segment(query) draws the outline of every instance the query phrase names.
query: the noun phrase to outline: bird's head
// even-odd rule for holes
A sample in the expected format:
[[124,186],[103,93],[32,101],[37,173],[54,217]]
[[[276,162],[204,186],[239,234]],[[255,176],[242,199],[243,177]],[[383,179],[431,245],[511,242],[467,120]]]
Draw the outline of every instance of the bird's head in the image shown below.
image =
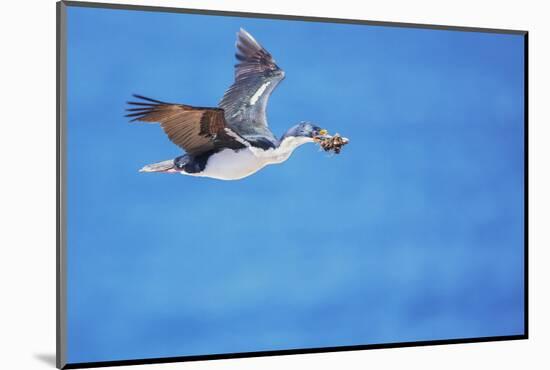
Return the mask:
[[282,139],[294,137],[295,138],[300,138],[311,139],[312,142],[317,138],[323,137],[329,134],[328,133],[327,129],[323,129],[312,123],[308,122],[302,122],[292,127],[284,134]]

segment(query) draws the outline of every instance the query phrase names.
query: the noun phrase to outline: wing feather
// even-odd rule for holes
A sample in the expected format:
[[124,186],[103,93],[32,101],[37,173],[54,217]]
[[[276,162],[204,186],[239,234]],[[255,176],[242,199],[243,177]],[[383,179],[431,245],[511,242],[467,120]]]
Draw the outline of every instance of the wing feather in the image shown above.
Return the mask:
[[266,109],[269,97],[272,92],[284,77],[284,71],[278,67],[270,53],[265,49],[244,29],[240,29],[237,35],[236,50],[236,58],[238,62],[235,66],[235,80],[225,93],[218,106],[224,110],[227,123],[233,130],[244,136],[251,135],[260,135],[275,138],[267,126]]
[[168,103],[144,97],[140,95],[133,95],[142,101],[127,102],[135,108],[128,108],[129,113],[125,116],[133,119],[130,121],[139,121],[153,123],[159,123],[170,140],[191,155],[196,155],[220,148],[240,149],[247,146],[246,140],[235,133],[226,125],[223,109],[215,108],[194,107],[189,105]]

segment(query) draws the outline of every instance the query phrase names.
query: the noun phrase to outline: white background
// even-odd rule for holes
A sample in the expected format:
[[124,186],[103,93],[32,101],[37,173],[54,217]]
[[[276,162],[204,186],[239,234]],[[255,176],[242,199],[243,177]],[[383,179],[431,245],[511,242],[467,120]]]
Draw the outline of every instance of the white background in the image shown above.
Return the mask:
[[[54,0],[3,1],[1,14],[0,83],[0,142],[0,290],[2,299],[0,319],[0,369],[53,369],[55,346],[55,6]],[[318,0],[297,1],[283,0],[260,2],[250,0],[216,1],[150,0],[144,1],[128,0],[123,3],[330,17],[528,30],[530,34],[530,105],[530,187],[530,339],[521,341],[455,345],[277,357],[139,366],[134,369],[258,369],[303,368],[390,369],[397,368],[446,369],[491,368],[507,369],[522,368],[535,369],[550,366],[547,353],[550,348],[549,324],[550,308],[548,296],[548,224],[545,214],[549,203],[548,148],[549,114],[550,98],[548,94],[550,62],[549,12],[542,1],[477,1],[379,0],[374,2],[343,0],[322,2]]]

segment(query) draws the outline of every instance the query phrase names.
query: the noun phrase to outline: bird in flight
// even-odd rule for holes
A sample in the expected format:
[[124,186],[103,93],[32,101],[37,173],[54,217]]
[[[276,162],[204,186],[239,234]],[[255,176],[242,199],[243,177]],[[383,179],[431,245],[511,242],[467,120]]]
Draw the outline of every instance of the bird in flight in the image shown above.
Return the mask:
[[185,151],[183,155],[172,159],[144,166],[140,172],[180,173],[185,175],[214,178],[224,180],[237,180],[252,175],[267,165],[281,163],[287,160],[296,148],[309,142],[319,142],[328,136],[328,132],[309,122],[302,122],[290,128],[280,139],[275,136],[268,126],[266,115],[266,107],[271,93],[284,78],[285,74],[277,65],[269,52],[260,45],[248,32],[241,28],[237,34],[235,76],[234,82],[227,90],[217,107],[199,107],[182,104],[169,103],[137,95],[133,96],[140,101],[131,101],[127,116],[136,121],[151,123],[159,123],[170,140]]

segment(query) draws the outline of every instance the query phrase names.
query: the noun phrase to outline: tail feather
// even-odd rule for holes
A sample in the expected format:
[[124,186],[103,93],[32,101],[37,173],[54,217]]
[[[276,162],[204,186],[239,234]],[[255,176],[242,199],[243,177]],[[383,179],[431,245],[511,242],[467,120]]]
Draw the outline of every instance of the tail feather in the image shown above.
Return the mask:
[[178,172],[175,168],[174,160],[172,158],[171,160],[167,160],[160,162],[147,165],[140,169],[139,172],[157,172],[174,173]]

